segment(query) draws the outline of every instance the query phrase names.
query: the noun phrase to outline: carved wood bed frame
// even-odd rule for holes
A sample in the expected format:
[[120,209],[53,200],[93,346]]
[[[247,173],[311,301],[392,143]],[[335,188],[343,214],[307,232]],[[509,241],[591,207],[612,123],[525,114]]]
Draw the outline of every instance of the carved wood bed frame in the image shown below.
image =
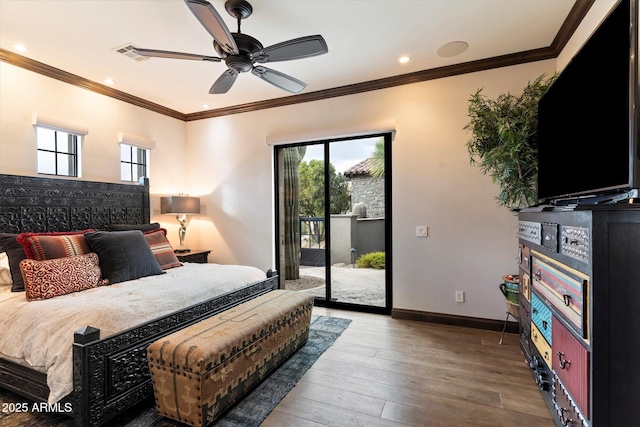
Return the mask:
[[[64,409],[66,403],[71,403],[75,426],[96,426],[106,422],[153,393],[146,357],[146,347],[157,339],[278,287],[278,277],[274,271],[268,270],[266,279],[235,291],[227,293],[102,339],[99,330],[89,325],[75,332],[73,348],[73,392],[62,399],[59,406]],[[149,188],[148,180],[141,180],[140,185],[119,184],[63,179],[9,175],[0,175],[0,232],[8,233],[80,230],[91,228],[107,231],[112,224],[138,224],[150,222]],[[47,402],[49,391],[46,374],[0,358],[0,386],[32,400]]]

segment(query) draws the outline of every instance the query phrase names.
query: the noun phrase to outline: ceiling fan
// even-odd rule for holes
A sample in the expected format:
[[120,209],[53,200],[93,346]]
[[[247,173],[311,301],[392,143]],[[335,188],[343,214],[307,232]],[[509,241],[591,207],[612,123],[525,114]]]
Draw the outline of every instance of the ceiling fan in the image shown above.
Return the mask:
[[251,71],[252,74],[275,86],[293,93],[298,93],[306,87],[306,83],[280,72],[257,64],[305,58],[328,53],[328,46],[321,35],[306,36],[286,41],[265,47],[256,39],[246,34],[241,33],[240,26],[241,20],[251,16],[253,9],[249,2],[245,0],[226,0],[225,8],[229,14],[237,19],[238,31],[232,34],[221,17],[212,5],[204,0],[183,0],[198,20],[213,38],[213,47],[220,57],[151,49],[135,48],[137,54],[147,57],[153,57],[220,62],[224,60],[228,68],[213,84],[209,90],[210,94],[224,94],[232,87],[240,73]]

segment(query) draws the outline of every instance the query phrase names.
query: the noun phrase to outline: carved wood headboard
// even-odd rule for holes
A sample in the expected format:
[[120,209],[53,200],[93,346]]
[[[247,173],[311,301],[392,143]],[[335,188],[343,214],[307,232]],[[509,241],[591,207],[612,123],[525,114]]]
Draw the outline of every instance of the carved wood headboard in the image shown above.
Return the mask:
[[0,232],[9,233],[66,231],[93,228],[99,230],[108,230],[112,224],[138,224],[150,222],[149,180],[143,177],[139,185],[98,182],[52,178],[10,175],[0,174]]

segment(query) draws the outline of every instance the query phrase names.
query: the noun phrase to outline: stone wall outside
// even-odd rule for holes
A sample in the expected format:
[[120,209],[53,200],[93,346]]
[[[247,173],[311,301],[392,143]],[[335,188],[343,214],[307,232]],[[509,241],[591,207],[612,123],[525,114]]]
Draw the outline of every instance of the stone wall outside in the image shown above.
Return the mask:
[[370,176],[353,176],[351,179],[351,207],[357,203],[361,202],[365,204],[368,218],[379,218],[385,216],[384,177],[378,178],[374,178]]

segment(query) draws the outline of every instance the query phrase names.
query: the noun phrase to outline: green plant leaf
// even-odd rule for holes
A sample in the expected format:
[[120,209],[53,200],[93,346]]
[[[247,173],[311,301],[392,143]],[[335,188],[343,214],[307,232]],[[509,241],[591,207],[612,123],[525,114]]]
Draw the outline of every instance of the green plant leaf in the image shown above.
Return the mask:
[[494,183],[498,184],[500,192],[496,198],[498,205],[513,209],[520,209],[537,203],[537,132],[538,102],[557,77],[557,73],[548,78],[543,74],[533,81],[528,83],[519,97],[509,93],[500,95],[494,100],[483,95],[481,87],[468,99],[468,116],[470,120],[463,129],[471,132],[471,137],[466,144],[471,164],[478,167],[482,174],[488,174]]

